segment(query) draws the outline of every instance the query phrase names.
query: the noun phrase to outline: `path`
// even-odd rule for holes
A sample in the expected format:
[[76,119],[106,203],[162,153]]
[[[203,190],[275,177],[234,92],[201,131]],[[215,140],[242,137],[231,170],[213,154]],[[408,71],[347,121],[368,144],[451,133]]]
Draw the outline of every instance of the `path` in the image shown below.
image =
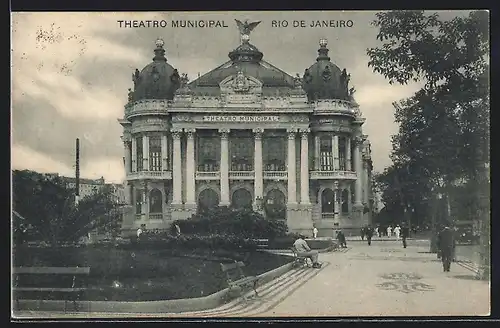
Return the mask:
[[[260,297],[251,297],[246,301],[239,299],[215,309],[193,313],[133,314],[114,313],[66,314],[66,317],[238,317],[337,316],[392,316],[489,315],[490,295],[488,282],[474,280],[474,274],[464,267],[454,263],[449,273],[442,272],[442,267],[435,254],[427,253],[429,246],[417,241],[410,241],[408,248],[404,249],[398,241],[376,241],[370,247],[364,243],[351,243],[349,248],[340,252],[320,254],[320,259],[325,265],[320,269],[301,268],[293,270],[271,282],[258,288]],[[32,313],[32,315],[47,317],[61,317],[61,313]]]

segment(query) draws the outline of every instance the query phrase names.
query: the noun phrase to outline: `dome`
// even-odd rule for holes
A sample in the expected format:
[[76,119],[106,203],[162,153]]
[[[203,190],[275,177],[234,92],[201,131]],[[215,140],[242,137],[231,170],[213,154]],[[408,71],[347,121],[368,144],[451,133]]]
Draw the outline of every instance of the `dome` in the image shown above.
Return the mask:
[[262,60],[264,55],[258,48],[249,42],[248,36],[245,38],[242,37],[242,43],[235,49],[229,52],[228,56],[231,60],[229,65],[223,65],[207,73],[191,83],[192,87],[218,87],[221,82],[226,78],[230,76],[235,75],[239,72],[254,77],[263,83],[263,87],[288,88],[294,88],[294,79],[286,73]]
[[133,74],[134,90],[129,98],[132,101],[136,101],[144,99],[163,99],[172,100],[174,96],[175,91],[179,88],[181,80],[178,71],[168,64],[165,55],[164,44],[163,40],[159,39],[155,42],[156,48],[154,51],[155,55],[153,59],[153,62],[144,67],[140,73],[137,68]]
[[307,94],[309,102],[322,99],[333,99],[350,100],[349,83],[350,75],[348,75],[345,69],[341,70],[337,65],[333,64],[328,56],[327,41],[326,39],[321,39],[316,62],[304,71],[302,87]]

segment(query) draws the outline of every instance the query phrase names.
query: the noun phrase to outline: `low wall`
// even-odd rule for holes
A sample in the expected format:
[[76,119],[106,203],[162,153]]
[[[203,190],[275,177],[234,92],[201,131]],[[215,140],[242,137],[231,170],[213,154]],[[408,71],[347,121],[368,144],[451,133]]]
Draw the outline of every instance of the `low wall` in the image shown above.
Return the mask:
[[[158,301],[129,302],[109,301],[77,301],[78,312],[103,312],[126,313],[173,313],[208,310],[214,308],[230,301],[229,294],[229,287],[207,296],[196,298]],[[13,313],[16,314],[16,311],[62,311],[75,312],[73,302],[60,300],[19,300],[19,305]],[[264,284],[282,275],[292,269],[293,263],[289,263],[282,266],[259,275],[259,285]],[[12,302],[16,307],[16,301]]]

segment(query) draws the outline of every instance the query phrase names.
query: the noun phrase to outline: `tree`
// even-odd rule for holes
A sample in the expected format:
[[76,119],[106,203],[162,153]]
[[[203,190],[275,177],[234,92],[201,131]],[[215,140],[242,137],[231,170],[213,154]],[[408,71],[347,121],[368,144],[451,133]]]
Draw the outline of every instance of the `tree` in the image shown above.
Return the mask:
[[106,187],[95,193],[80,200],[78,206],[75,205],[74,191],[68,188],[62,177],[51,177],[31,171],[25,170],[21,171],[15,170],[13,174],[13,208],[16,213],[13,217],[13,226],[15,235],[22,233],[21,227],[29,227],[29,233],[35,238],[46,242],[55,247],[62,244],[75,242],[95,229],[102,229],[107,232],[116,231],[120,225],[121,216],[119,206],[114,202],[111,190]]
[[471,182],[476,181],[482,164],[488,161],[489,137],[489,67],[487,59],[489,48],[488,15],[486,11],[473,11],[466,17],[459,17],[449,20],[440,20],[438,14],[427,15],[422,11],[391,11],[377,14],[373,24],[380,29],[376,38],[384,43],[381,47],[368,49],[367,53],[370,58],[368,65],[388,79],[390,84],[396,83],[405,84],[412,80],[424,82],[424,87],[412,97],[396,104],[396,120],[400,125],[399,133],[393,138],[393,150],[391,157],[395,166],[413,166],[414,172],[406,178],[416,180],[424,180],[429,185],[450,188],[454,181],[461,178]]

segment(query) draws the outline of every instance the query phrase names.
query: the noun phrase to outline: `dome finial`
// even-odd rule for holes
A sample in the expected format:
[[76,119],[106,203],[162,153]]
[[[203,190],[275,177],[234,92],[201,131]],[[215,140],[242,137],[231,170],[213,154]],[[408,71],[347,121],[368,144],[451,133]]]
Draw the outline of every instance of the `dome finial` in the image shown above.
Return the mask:
[[318,54],[317,61],[324,60],[328,61],[331,59],[328,56],[329,49],[327,48],[328,40],[325,38],[321,38],[319,41],[320,48],[318,50]]
[[155,42],[156,48],[154,51],[155,55],[153,59],[153,61],[166,61],[164,46],[164,42],[162,38],[157,38],[157,39]]
[[164,44],[164,40],[161,38],[159,36],[155,42],[156,47],[159,48],[163,48]]

